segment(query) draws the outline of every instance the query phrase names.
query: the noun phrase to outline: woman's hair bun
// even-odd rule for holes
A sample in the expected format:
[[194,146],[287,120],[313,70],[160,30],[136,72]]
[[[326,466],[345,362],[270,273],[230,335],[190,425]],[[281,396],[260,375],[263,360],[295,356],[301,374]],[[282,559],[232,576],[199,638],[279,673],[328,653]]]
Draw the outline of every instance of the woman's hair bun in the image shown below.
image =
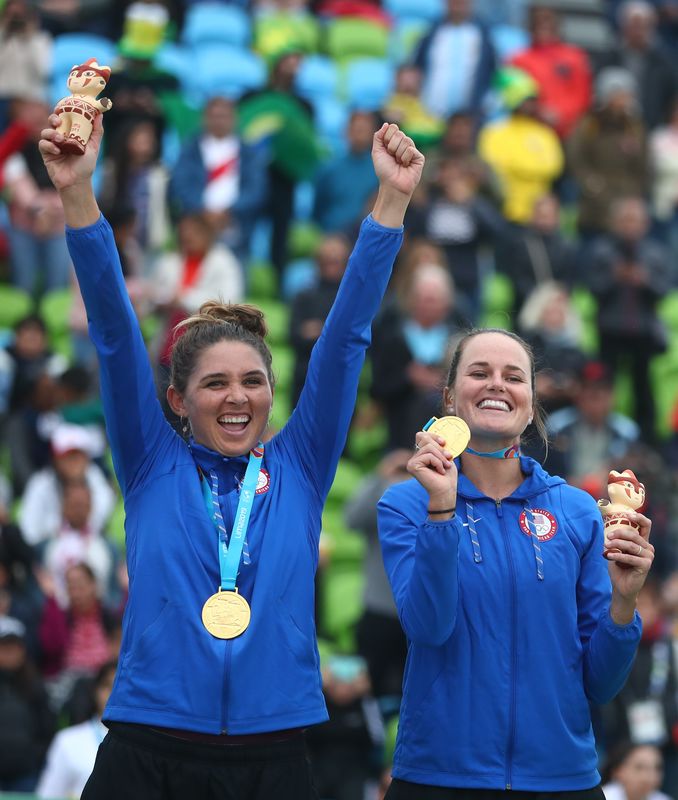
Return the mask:
[[216,300],[209,300],[202,304],[198,312],[179,324],[184,329],[207,323],[225,322],[241,328],[264,340],[268,332],[263,312],[255,306],[248,304],[223,303]]

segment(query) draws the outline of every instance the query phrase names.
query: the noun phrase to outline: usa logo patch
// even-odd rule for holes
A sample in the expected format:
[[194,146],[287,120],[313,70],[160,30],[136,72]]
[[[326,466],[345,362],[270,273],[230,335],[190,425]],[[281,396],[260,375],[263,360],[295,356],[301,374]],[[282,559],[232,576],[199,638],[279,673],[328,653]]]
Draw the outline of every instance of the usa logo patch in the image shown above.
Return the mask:
[[[540,542],[551,540],[556,535],[558,528],[558,524],[556,519],[550,511],[543,509],[536,508],[531,510],[535,532]],[[523,509],[519,519],[519,524],[522,532],[531,537],[532,533],[528,524],[528,513]]]

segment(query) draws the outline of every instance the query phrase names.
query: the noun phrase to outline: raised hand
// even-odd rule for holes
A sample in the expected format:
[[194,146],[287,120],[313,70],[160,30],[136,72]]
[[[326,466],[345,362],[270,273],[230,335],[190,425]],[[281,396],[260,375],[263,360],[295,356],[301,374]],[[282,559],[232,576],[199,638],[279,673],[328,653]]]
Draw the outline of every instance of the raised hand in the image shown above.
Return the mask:
[[97,160],[103,133],[102,119],[100,113],[95,116],[92,132],[83,155],[62,154],[58,145],[64,139],[63,135],[55,131],[59,124],[59,117],[53,114],[49,118],[49,127],[42,130],[39,148],[51,181],[57,190],[61,192],[79,185],[89,185]]
[[639,526],[638,531],[629,526],[620,526],[609,534],[608,546],[610,550],[607,554],[610,578],[615,593],[619,598],[634,604],[637,596],[645,582],[654,558],[654,547],[649,541],[651,521],[641,513],[630,511],[624,515]]
[[372,158],[375,171],[382,188],[390,188],[410,198],[420,180],[425,160],[423,155],[417,149],[412,139],[402,132],[395,123],[385,124],[376,132],[373,139]]

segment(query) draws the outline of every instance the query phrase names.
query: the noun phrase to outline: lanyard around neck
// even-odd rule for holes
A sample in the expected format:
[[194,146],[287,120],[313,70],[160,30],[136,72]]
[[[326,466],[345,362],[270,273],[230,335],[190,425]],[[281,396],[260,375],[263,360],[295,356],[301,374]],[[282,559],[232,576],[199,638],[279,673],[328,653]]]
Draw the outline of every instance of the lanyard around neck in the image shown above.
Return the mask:
[[258,477],[264,452],[264,445],[260,442],[250,453],[248,464],[243,481],[230,538],[228,540],[225,524],[219,502],[218,476],[215,469],[210,470],[210,482],[208,482],[204,473],[200,471],[201,481],[206,508],[213,521],[219,537],[219,557],[221,581],[221,590],[232,591],[235,587],[247,529],[256,491]]

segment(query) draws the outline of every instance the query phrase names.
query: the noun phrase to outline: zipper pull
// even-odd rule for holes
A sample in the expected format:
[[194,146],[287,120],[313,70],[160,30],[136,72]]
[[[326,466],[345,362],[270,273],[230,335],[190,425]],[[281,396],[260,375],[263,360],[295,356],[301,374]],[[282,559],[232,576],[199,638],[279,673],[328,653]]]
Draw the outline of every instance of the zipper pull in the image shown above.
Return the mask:
[[504,516],[503,515],[502,501],[498,499],[496,500],[495,501],[496,509],[497,513],[500,518]]

